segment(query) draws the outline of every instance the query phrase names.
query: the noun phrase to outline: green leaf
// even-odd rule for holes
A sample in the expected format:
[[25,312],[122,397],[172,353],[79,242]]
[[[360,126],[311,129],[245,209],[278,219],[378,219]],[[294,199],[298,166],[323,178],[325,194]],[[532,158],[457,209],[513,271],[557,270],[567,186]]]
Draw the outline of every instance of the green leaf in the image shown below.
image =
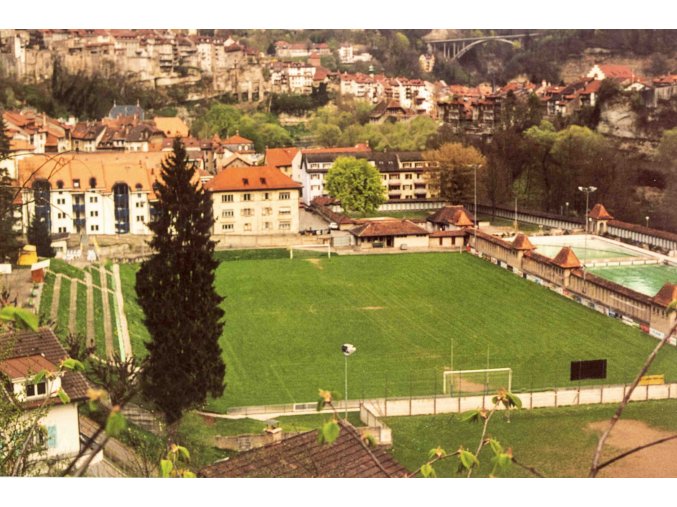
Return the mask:
[[61,366],[65,369],[71,371],[84,371],[85,369],[84,364],[77,360],[72,358],[69,358],[62,361]]
[[57,394],[59,398],[63,404],[67,404],[70,403],[70,398],[66,392],[61,388],[60,387],[57,393]]
[[163,478],[167,478],[171,476],[170,475],[174,467],[172,462],[169,460],[162,459],[160,462],[161,471],[161,475]]
[[196,474],[188,470],[184,470],[182,475],[184,479],[185,478],[196,478]]
[[47,370],[43,369],[35,375],[32,379],[32,383],[36,384],[42,382],[45,378],[48,373]]
[[340,433],[340,427],[336,422],[332,420],[327,422],[322,426],[319,437],[319,442],[323,444],[332,444],[338,437]]
[[321,411],[324,408],[325,404],[325,400],[322,398],[321,397],[318,401],[316,409],[317,411]]
[[425,478],[436,478],[437,476],[435,471],[433,467],[430,463],[426,463],[421,467],[420,472],[421,470],[421,475]]
[[4,306],[0,311],[0,320],[14,322],[20,329],[29,329],[34,331],[38,330],[39,323],[38,318],[34,313],[24,309],[11,306]]
[[487,441],[495,455],[497,455],[501,453],[503,453],[503,449],[501,445],[497,440],[493,439],[490,439]]
[[105,429],[106,433],[112,437],[118,436],[122,432],[127,428],[127,422],[124,416],[117,410],[112,410],[107,419]]
[[474,410],[466,413],[460,418],[461,422],[479,422],[481,419],[482,411],[480,410]]
[[180,454],[187,460],[190,460],[190,454],[187,448],[186,448],[182,446],[177,446],[177,449]]
[[447,455],[446,451],[440,447],[436,447],[438,448],[431,449],[428,454],[428,458],[430,459],[443,457]]
[[519,409],[522,408],[522,403],[521,399],[517,396],[509,392],[506,395],[511,404],[511,406],[513,406]]
[[459,458],[460,462],[465,469],[469,470],[475,466],[479,466],[479,462],[476,456],[472,452],[465,450],[461,449],[459,452]]

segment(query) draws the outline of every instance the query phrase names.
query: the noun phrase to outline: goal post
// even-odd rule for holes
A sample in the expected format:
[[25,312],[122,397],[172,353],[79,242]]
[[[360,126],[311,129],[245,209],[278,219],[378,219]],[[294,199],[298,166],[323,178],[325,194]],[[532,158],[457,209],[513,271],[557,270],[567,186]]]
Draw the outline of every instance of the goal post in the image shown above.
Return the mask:
[[494,368],[492,369],[462,370],[449,370],[443,371],[443,392],[452,396],[475,395],[496,393],[500,389],[506,389],[510,392],[512,388],[512,368]]
[[331,244],[327,243],[326,245],[293,245],[288,247],[289,251],[289,258],[292,259],[294,258],[294,252],[305,251],[313,251],[323,255],[326,253],[327,258],[331,258]]

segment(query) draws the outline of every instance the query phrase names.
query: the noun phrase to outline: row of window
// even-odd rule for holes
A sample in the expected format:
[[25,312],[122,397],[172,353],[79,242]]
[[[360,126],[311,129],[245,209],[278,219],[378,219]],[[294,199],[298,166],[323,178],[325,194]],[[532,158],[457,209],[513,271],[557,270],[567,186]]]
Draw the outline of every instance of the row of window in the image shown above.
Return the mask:
[[[255,209],[251,208],[245,208],[240,210],[240,216],[249,217],[255,215]],[[226,209],[221,212],[221,218],[231,218],[235,216],[235,211],[232,209]],[[278,210],[278,215],[291,215],[291,207],[283,207]],[[273,207],[267,207],[262,209],[262,216],[271,216],[273,213]]]
[[[389,179],[392,180],[397,180],[401,179],[401,174],[397,173],[393,174],[382,174],[381,176],[384,181]],[[407,180],[413,180],[414,178],[414,174],[410,173],[405,173],[404,175],[404,179]],[[417,174],[415,179],[423,179],[423,175],[421,174]]]
[[[225,203],[228,202],[234,202],[234,194],[222,194],[221,198],[221,202]],[[278,200],[289,200],[291,197],[291,192],[278,192]],[[257,200],[252,198],[255,194],[247,193],[243,193],[241,201],[250,201]],[[269,192],[264,192],[262,200],[271,200],[273,197],[273,193]]]
[[[291,230],[291,222],[278,222],[278,230],[285,231]],[[226,232],[233,231],[235,224],[231,223],[221,224],[221,231]],[[273,222],[263,222],[263,229],[271,231],[273,230]],[[252,223],[243,223],[243,230],[246,232],[252,232]]]

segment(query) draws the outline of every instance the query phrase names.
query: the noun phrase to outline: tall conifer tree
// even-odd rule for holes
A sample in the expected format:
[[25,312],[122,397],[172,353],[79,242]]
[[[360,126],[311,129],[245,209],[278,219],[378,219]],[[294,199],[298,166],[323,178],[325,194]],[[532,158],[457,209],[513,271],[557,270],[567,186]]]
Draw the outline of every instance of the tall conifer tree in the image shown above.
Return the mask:
[[142,391],[164,414],[168,425],[178,421],[184,410],[204,404],[208,395],[217,397],[223,394],[225,369],[218,341],[222,331],[224,311],[218,306],[223,299],[215,292],[215,270],[218,264],[213,255],[215,243],[209,239],[214,221],[210,195],[196,183],[194,164],[189,163],[185,149],[180,140],[176,139],[173,146],[173,152],[162,164],[161,178],[156,187],[158,197],[156,219],[148,225],[154,234],[150,244],[154,252],[153,256],[143,263],[137,277],[136,286],[139,302],[145,314],[145,323],[152,339],[147,344],[149,355],[141,376]]

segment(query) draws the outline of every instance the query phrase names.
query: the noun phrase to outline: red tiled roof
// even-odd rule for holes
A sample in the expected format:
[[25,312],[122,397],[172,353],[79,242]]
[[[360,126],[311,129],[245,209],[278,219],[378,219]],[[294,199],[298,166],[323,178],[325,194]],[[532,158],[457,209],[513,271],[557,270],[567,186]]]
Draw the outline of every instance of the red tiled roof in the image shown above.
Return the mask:
[[278,167],[284,167],[291,166],[294,156],[298,153],[299,149],[295,147],[285,147],[281,148],[267,148],[265,154],[265,161],[267,165]]
[[256,166],[252,167],[237,167],[224,170],[219,173],[211,180],[205,184],[205,189],[212,192],[233,191],[261,190],[272,189],[300,189],[302,185],[294,181],[275,167],[265,166]]
[[526,235],[520,233],[514,238],[512,245],[513,249],[518,250],[534,250],[535,248]]
[[405,477],[408,472],[382,447],[368,447],[356,429],[344,421],[339,421],[341,431],[336,441],[331,444],[322,444],[318,442],[317,431],[306,432],[259,448],[243,452],[226,460],[203,468],[198,474],[203,477],[242,478],[248,477],[269,478],[372,478]]
[[671,283],[665,283],[658,293],[654,296],[653,301],[658,304],[664,307],[667,307],[674,302],[677,301],[677,284]]
[[51,373],[58,371],[58,367],[41,355],[27,356],[7,359],[0,362],[0,371],[5,374],[11,379],[28,378],[44,370]]
[[222,140],[222,144],[226,145],[239,144],[253,144],[253,141],[243,137],[238,134],[236,134],[236,135],[228,137],[229,138]]
[[597,203],[592,209],[589,214],[589,217],[598,220],[612,220],[614,217],[610,215],[606,209],[601,203]]
[[408,220],[387,219],[385,220],[371,220],[348,231],[355,236],[361,238],[372,237],[395,236],[428,236],[429,232]]
[[[37,332],[31,331],[21,331],[11,334],[0,335],[0,347],[8,359],[41,356],[52,365],[57,365],[64,359],[68,358],[68,355],[56,336],[49,328],[40,328]],[[73,402],[87,399],[87,389],[91,386],[81,372],[66,371],[62,378],[62,387]],[[60,402],[56,398],[55,403]]]
[[606,78],[614,78],[619,79],[630,78],[635,74],[630,67],[624,65],[608,64],[600,64],[598,66],[603,73],[605,74]]
[[461,227],[473,226],[473,217],[463,206],[459,205],[454,206],[448,205],[441,208],[431,215],[426,220],[432,223],[451,224]]
[[464,229],[457,229],[453,230],[437,231],[430,233],[429,236],[433,238],[446,237],[460,237],[465,236],[467,231]]
[[558,254],[552,259],[552,263],[560,267],[565,268],[580,268],[581,266],[580,260],[576,256],[571,247],[566,246],[562,248]]

